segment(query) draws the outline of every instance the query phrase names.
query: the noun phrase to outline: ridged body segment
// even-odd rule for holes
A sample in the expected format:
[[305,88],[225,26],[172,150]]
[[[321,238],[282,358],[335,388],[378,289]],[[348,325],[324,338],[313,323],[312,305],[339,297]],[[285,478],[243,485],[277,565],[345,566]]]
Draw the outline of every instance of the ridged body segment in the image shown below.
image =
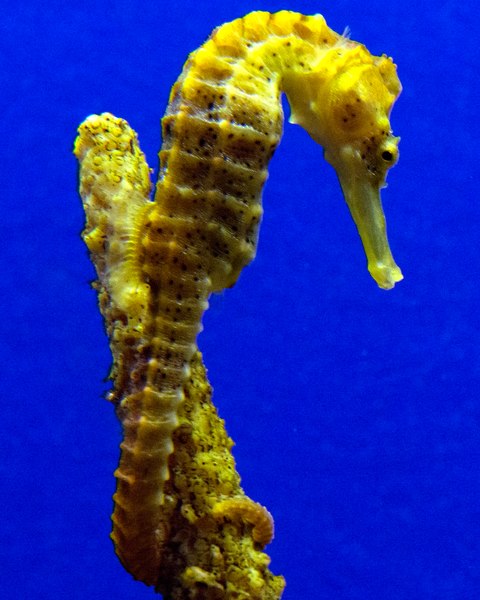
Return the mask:
[[[233,285],[244,267],[254,258],[262,213],[261,196],[270,160],[281,138],[283,119],[280,95],[283,90],[290,101],[293,119],[303,125],[326,149],[328,159],[336,168],[347,196],[339,157],[352,153],[373,179],[373,188],[381,188],[388,165],[378,167],[377,144],[394,159],[394,144],[388,122],[382,121],[380,134],[369,136],[368,151],[351,150],[349,134],[356,126],[355,112],[363,103],[359,92],[353,105],[337,107],[325,91],[340,73],[347,72],[360,61],[380,72],[381,109],[387,112],[399,90],[387,59],[372,57],[364,48],[329,29],[320,15],[309,17],[285,11],[275,14],[256,12],[218,28],[204,45],[190,56],[173,90],[163,122],[163,144],[160,154],[160,174],[153,203],[148,197],[150,186],[147,165],[137,143],[136,137],[125,122],[110,115],[89,118],[80,128],[75,150],[81,164],[81,191],[88,219],[84,237],[97,269],[100,304],[107,326],[114,361],[110,399],[115,402],[124,431],[117,477],[112,535],[119,558],[132,575],[150,585],[156,584],[169,525],[161,515],[165,508],[164,486],[169,476],[169,458],[174,449],[172,441],[201,323],[211,293]],[[250,501],[224,500],[217,514],[241,516],[252,522],[259,542],[266,544],[273,534],[273,524],[267,511]],[[400,278],[381,241],[371,252],[387,259],[385,288]]]

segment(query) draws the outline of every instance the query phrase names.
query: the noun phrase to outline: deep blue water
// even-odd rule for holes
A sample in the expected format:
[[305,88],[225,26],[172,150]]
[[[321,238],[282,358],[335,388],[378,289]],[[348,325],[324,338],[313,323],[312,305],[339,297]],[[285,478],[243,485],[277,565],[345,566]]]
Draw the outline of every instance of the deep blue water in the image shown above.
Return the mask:
[[199,342],[215,389],[215,400],[236,443],[235,454],[247,493],[269,507],[276,520],[276,538],[270,547],[272,570],[288,579],[284,600],[473,600],[480,597],[480,364],[478,148],[478,10],[473,2],[348,1],[230,2],[36,1],[5,4],[0,15],[0,111],[2,196],[0,202],[1,276],[0,597],[7,599],[148,599],[153,592],[133,581],[116,560],[109,538],[111,503],[120,432],[112,407],[100,398],[111,359],[90,282],[94,272],[79,234],[84,220],[76,190],[78,170],[71,151],[77,125],[90,113],[108,111],[127,119],[137,131],[151,166],[156,166],[160,120],[171,88],[188,53],[199,45],[216,25],[255,9],[322,12],[332,28],[341,31],[349,24],[353,36],[375,53],[394,56],[404,90],[391,116],[395,134],[402,136],[400,162],[390,174],[383,197],[392,251],[406,278],[392,292],[379,291],[368,275],[361,246],[332,169],[323,161],[322,152],[299,128],[287,125],[283,141],[273,161],[264,197],[265,213],[257,258],[234,288],[213,299]]

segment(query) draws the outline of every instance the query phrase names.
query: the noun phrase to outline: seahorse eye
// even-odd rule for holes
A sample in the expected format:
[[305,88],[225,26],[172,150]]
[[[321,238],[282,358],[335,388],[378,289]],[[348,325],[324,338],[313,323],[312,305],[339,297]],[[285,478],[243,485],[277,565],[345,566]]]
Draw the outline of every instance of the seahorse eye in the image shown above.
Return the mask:
[[387,162],[392,162],[394,157],[393,156],[392,152],[385,150],[384,152],[383,150],[381,157],[382,155],[383,160]]
[[391,133],[378,150],[379,160],[383,161],[383,163],[388,170],[391,167],[397,162],[399,154],[398,151],[398,146],[399,138],[395,137]]

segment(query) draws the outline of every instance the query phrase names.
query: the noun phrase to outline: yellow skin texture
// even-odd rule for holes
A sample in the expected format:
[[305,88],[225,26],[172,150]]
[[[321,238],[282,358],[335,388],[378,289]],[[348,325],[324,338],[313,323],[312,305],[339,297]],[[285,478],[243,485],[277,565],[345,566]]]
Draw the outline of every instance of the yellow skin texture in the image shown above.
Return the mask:
[[153,202],[148,166],[128,123],[109,114],[90,116],[80,127],[74,150],[80,164],[80,190],[87,218],[83,236],[99,276],[96,285],[113,356],[111,399],[124,428],[112,521],[115,550],[127,570],[136,578],[164,593],[164,598],[280,598],[284,581],[268,572],[268,557],[261,551],[273,535],[273,520],[265,508],[244,496],[230,452],[231,442],[214,410],[196,342],[210,293],[232,286],[254,256],[262,212],[261,195],[269,161],[280,140],[283,122],[280,95],[284,91],[292,109],[291,121],[299,124],[324,148],[326,160],[334,167],[366,251],[369,271],[380,287],[388,289],[403,277],[390,254],[379,195],[389,168],[396,162],[398,139],[391,134],[389,112],[401,88],[391,58],[370,56],[365,47],[330,30],[321,15],[309,17],[285,11],[275,14],[256,12],[218,28],[199,50],[191,55],[172,91],[163,126],[160,174]]

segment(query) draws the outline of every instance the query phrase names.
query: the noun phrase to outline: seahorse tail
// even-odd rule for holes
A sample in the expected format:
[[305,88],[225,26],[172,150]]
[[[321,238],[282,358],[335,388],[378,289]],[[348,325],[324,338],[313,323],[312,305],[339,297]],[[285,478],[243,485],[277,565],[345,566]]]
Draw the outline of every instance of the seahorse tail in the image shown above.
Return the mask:
[[178,407],[183,399],[182,390],[159,393],[148,386],[143,390],[124,399],[118,407],[124,430],[124,439],[121,444],[121,457],[119,466],[115,472],[117,480],[117,488],[114,496],[115,508],[112,516],[113,526],[112,536],[117,554],[127,570],[137,579],[148,585],[155,585],[161,561],[162,547],[166,532],[161,528],[161,523],[165,523],[164,506],[164,485],[169,476],[168,469],[168,458],[173,451],[172,434],[178,424]]
[[263,547],[271,542],[274,536],[274,526],[273,517],[265,507],[245,496],[241,496],[220,501],[212,508],[212,514],[216,520],[231,520],[229,521],[248,524],[251,528],[252,539]]
[[130,393],[117,404],[117,412],[123,426],[124,439],[121,444],[121,457],[119,466],[115,473],[117,488],[114,498],[113,529],[112,536],[117,554],[127,570],[137,579],[148,585],[155,585],[162,559],[163,544],[168,533],[165,523],[169,522],[164,491],[165,483],[169,478],[168,460],[173,450],[172,435],[178,424],[178,409],[184,398],[183,388],[190,372],[190,361],[196,349],[196,337],[200,328],[200,317],[207,305],[205,298],[207,289],[192,301],[192,293],[182,296],[186,288],[191,292],[187,281],[170,287],[167,282],[173,277],[168,262],[162,266],[169,279],[162,278],[158,285],[161,290],[155,300],[156,308],[154,320],[145,325],[154,332],[149,342],[145,343],[134,369],[130,373]]

